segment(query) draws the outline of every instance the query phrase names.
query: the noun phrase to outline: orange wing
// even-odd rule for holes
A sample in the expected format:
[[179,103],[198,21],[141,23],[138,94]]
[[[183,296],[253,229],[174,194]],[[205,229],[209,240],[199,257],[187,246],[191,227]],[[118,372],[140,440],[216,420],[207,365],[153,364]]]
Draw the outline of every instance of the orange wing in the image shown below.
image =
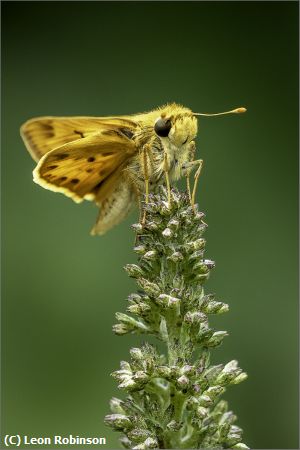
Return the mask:
[[76,202],[80,203],[83,199],[94,200],[98,204],[109,195],[114,188],[128,160],[137,152],[137,148],[133,140],[128,137],[128,131],[121,132],[122,129],[108,129],[102,125],[102,130],[77,140],[65,144],[47,153],[42,157],[33,173],[35,182],[46,188],[55,192],[60,192],[71,198]]
[[21,135],[28,150],[35,161],[39,161],[40,158],[48,152],[69,142],[79,139],[87,137],[95,133],[107,130],[123,130],[129,134],[135,129],[136,123],[127,116],[113,117],[59,117],[46,116],[38,118],[31,119],[24,123],[21,128]]

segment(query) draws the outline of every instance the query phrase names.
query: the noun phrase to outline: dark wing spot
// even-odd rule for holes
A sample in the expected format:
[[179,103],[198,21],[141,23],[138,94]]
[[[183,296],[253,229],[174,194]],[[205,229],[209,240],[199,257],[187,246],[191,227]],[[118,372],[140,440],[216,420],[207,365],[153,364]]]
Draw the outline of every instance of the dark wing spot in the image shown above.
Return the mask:
[[52,126],[52,125],[45,123],[41,122],[39,125],[39,126],[43,133],[45,137],[50,138],[54,137],[55,135],[54,130]]
[[71,183],[74,184],[80,183],[79,182],[80,180],[76,178],[72,179],[71,178]]
[[99,171],[99,175],[101,176],[105,176],[108,172],[108,170],[107,169],[103,169]]
[[67,177],[65,176],[63,176],[59,178],[59,181],[63,181],[67,180]]
[[94,162],[95,160],[95,158],[94,157],[91,157],[87,158],[87,161],[90,162]]
[[78,136],[79,134],[81,138],[84,138],[84,134],[80,131],[74,130],[74,133],[78,134]]
[[52,170],[58,167],[58,165],[50,165],[52,166],[48,166],[47,169]]
[[114,154],[114,152],[103,152],[102,155],[102,156],[106,157],[104,156],[110,156]]
[[49,139],[54,137],[55,136],[54,132],[50,131],[45,131],[44,133],[44,137],[48,138]]
[[57,155],[56,154],[56,158],[60,160],[67,158],[69,155],[68,153],[62,153]]
[[132,139],[133,135],[133,133],[130,129],[122,128],[120,130],[127,138]]
[[87,173],[90,173],[94,170],[91,168],[87,169],[86,170]]
[[39,125],[44,131],[53,131],[53,128],[51,124],[49,123],[40,122]]
[[103,183],[105,181],[103,180],[97,184],[94,189],[95,190],[99,189]]

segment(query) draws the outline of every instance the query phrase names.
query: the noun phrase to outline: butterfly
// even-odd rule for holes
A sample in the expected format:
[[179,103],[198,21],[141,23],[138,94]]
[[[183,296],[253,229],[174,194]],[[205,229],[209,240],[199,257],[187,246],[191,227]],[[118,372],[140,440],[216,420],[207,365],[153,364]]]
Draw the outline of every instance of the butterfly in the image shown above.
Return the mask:
[[79,116],[71,117],[57,117],[49,116],[30,119],[21,126],[21,135],[30,154],[37,164],[33,172],[33,178],[36,183],[49,190],[62,193],[78,203],[84,200],[93,201],[100,209],[96,223],[91,232],[94,235],[101,235],[123,220],[135,204],[139,203],[144,192],[147,200],[149,193],[154,191],[165,181],[170,192],[170,182],[187,175],[189,195],[193,204],[195,193],[195,183],[193,193],[190,193],[189,174],[193,167],[197,167],[195,178],[199,177],[203,160],[195,160],[195,139],[197,135],[197,116],[207,116],[245,112],[246,108],[239,108],[223,113],[211,114],[193,113],[190,109],[175,103],[171,103],[149,112],[126,116],[92,117]]

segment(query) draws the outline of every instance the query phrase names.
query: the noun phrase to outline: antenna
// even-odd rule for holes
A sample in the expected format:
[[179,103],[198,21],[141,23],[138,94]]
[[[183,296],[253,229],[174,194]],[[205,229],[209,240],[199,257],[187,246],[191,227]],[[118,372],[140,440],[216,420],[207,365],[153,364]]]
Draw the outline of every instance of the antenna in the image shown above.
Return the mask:
[[216,116],[230,114],[236,114],[243,113],[247,111],[246,108],[242,107],[241,107],[233,110],[219,113],[193,113],[193,115],[198,116]]

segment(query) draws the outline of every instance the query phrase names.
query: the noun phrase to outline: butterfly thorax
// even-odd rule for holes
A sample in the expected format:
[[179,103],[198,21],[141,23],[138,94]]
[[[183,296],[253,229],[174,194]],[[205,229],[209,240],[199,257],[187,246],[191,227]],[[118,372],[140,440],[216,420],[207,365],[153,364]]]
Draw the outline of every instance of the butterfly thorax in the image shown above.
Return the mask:
[[[193,159],[195,151],[195,146],[194,139],[197,133],[197,121],[190,110],[175,104],[172,104],[152,112],[147,116],[147,120],[142,120],[136,130],[132,138],[138,150],[137,154],[131,160],[126,168],[126,172],[133,181],[137,189],[143,193],[145,186],[145,178],[149,178],[149,186],[151,191],[164,181],[164,174],[167,169],[171,181],[179,179],[183,174],[183,167],[186,162]],[[155,132],[155,123],[161,117],[170,122],[170,129],[168,136],[162,137],[158,136]]]

